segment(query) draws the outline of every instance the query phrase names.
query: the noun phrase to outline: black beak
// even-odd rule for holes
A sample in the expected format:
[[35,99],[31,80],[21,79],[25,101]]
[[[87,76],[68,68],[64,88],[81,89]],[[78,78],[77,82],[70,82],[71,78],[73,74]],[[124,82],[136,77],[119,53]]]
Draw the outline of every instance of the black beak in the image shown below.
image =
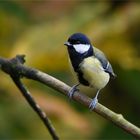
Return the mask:
[[68,42],[65,42],[64,45],[68,46],[72,45]]

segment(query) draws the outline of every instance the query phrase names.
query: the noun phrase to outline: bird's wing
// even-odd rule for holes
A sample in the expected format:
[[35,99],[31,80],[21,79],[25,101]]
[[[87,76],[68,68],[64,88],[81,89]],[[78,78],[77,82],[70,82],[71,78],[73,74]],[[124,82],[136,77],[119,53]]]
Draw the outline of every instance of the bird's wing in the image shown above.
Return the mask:
[[112,78],[115,78],[116,76],[116,74],[115,74],[111,65],[102,51],[94,47],[94,54],[96,58],[100,61],[103,67],[105,72],[109,73]]

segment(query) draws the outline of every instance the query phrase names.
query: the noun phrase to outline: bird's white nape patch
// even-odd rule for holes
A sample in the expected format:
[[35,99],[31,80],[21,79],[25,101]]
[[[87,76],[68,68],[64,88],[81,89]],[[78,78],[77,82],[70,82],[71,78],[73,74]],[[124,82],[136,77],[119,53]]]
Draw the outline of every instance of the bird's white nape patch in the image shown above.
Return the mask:
[[77,44],[73,45],[73,46],[76,51],[77,52],[81,54],[82,54],[88,51],[90,47],[90,45],[88,44]]

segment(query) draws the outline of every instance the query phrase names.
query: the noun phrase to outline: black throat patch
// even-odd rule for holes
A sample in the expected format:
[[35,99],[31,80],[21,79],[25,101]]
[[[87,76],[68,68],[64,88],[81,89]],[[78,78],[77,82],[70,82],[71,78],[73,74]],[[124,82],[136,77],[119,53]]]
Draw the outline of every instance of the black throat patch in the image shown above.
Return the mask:
[[93,55],[93,50],[92,46],[90,47],[88,51],[82,54],[79,53],[75,51],[75,48],[74,50],[73,46],[69,47],[68,46],[68,51],[71,62],[75,72],[77,72],[79,68],[79,65],[84,59]]
[[76,72],[80,83],[86,86],[89,86],[88,80],[87,82],[83,77],[83,74],[80,69],[79,65],[84,59],[88,57],[93,56],[93,50],[92,45],[88,51],[82,54],[79,53],[75,51],[75,50],[71,45],[70,49],[68,46],[68,51],[71,62],[72,65],[75,72]]

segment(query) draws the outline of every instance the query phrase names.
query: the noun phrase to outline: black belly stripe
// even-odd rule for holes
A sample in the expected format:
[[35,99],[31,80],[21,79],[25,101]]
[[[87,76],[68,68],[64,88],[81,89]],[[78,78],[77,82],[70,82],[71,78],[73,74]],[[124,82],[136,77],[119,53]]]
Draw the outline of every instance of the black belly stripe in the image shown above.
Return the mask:
[[79,53],[75,51],[75,50],[72,45],[71,47],[70,47],[68,47],[69,56],[74,70],[77,74],[79,82],[84,85],[87,86],[89,86],[89,82],[88,81],[84,79],[83,74],[79,67],[80,64],[83,60],[84,59],[93,55],[93,50],[91,46],[90,49],[86,52],[82,54]]
[[77,72],[78,79],[80,83],[86,86],[89,86],[89,82],[88,81],[84,79],[83,74],[79,69]]

